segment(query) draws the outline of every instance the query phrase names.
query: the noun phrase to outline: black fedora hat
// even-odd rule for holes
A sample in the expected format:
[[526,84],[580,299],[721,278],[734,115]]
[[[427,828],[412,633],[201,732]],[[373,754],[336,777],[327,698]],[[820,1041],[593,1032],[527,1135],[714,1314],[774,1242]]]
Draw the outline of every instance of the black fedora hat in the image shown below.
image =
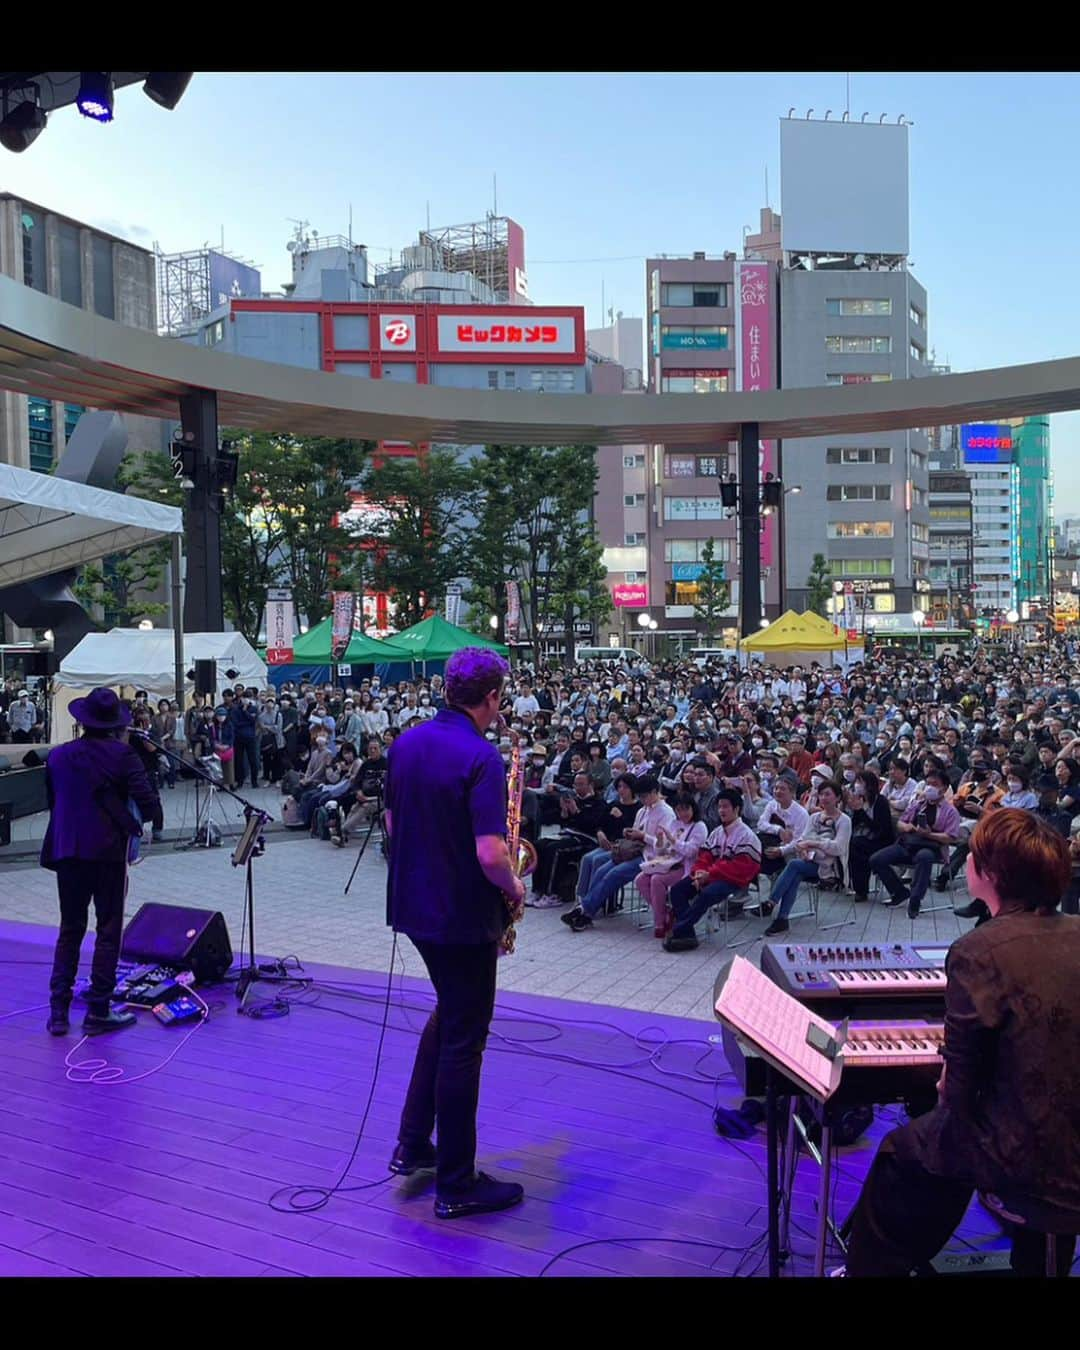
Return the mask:
[[105,687],[93,690],[88,696],[72,701],[69,708],[71,716],[85,727],[104,730],[117,729],[130,725],[132,718],[130,710],[122,704],[114,690]]

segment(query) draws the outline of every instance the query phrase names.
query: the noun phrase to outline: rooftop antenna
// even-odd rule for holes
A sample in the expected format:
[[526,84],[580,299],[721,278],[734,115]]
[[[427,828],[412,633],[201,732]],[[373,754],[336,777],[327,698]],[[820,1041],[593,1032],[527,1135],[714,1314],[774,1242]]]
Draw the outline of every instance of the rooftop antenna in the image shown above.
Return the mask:
[[426,201],[426,229],[429,234],[431,229],[430,222],[430,201]]
[[497,175],[493,173],[493,216],[498,216],[497,197]]
[[350,247],[351,249],[353,242],[353,216],[352,205],[350,201],[348,209],[348,235]]
[[769,190],[768,169],[767,164],[764,167],[765,189],[765,193],[766,209],[770,208],[771,205],[769,195]]

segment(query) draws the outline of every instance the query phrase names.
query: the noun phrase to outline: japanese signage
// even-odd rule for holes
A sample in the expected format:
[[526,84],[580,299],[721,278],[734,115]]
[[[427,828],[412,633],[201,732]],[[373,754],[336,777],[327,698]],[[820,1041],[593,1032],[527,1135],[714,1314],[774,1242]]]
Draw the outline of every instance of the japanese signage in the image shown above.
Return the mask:
[[677,497],[668,495],[664,499],[664,519],[675,521],[716,520],[723,518],[725,510],[721,497]]
[[443,353],[478,352],[524,355],[557,354],[576,355],[578,347],[575,317],[511,311],[494,315],[463,310],[459,313],[439,315],[437,321],[438,350]]
[[692,478],[696,476],[696,463],[694,457],[683,457],[669,454],[666,458],[666,476],[670,478]]
[[445,618],[447,622],[455,626],[460,626],[462,602],[462,586],[455,584],[447,586],[445,598]]
[[628,607],[643,608],[648,606],[648,589],[645,583],[621,583],[614,585],[612,593],[613,602],[616,607]]
[[354,592],[333,592],[331,596],[332,610],[331,659],[335,663],[343,657],[352,638],[357,614],[357,598]]
[[416,314],[383,314],[380,321],[380,350],[416,352]]
[[267,665],[289,665],[293,659],[293,638],[295,631],[295,616],[292,591],[288,589],[268,589],[265,619],[265,628],[267,647]]
[[217,308],[234,299],[245,298],[259,299],[261,295],[261,275],[259,271],[211,249],[208,255],[209,284],[211,308]]
[[961,426],[961,442],[966,463],[1006,464],[1012,461],[1013,447],[1013,428],[1007,425],[987,424],[973,424]]
[[[767,263],[742,261],[735,264],[738,365],[736,371],[737,389],[748,392],[775,389],[774,350],[774,310],[771,266]],[[777,551],[777,513],[764,518],[761,536],[761,562],[772,570]],[[777,465],[776,442],[770,440],[759,443],[759,475],[763,480],[766,473],[775,473]]]

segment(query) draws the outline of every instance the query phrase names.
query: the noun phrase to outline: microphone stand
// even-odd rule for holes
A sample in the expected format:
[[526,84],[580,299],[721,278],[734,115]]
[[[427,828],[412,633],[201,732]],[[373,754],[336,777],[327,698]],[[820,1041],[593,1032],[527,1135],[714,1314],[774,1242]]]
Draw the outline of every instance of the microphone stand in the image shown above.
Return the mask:
[[[262,830],[273,818],[232,788],[219,783],[201,764],[193,763],[187,767],[193,769],[196,776],[240,803],[244,810],[245,826],[231,859],[234,867],[244,865],[246,869],[245,900],[245,919],[248,935],[248,950],[240,952],[240,969],[235,995],[241,1000],[238,1013],[252,1015],[254,1010],[248,1006],[251,986],[265,977],[256,964],[254,920],[255,914],[253,860],[265,852],[265,839]],[[183,767],[186,763],[181,756],[154,739],[149,733],[129,730],[129,734],[147,742],[163,754]]]

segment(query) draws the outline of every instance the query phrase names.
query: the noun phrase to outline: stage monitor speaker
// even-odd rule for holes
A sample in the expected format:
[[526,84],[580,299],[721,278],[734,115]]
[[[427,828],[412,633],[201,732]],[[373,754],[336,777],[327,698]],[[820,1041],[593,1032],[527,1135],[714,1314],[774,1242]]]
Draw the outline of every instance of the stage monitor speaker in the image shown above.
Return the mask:
[[217,676],[215,659],[198,659],[194,662],[195,678],[195,694],[200,695],[216,695]]
[[144,903],[130,921],[123,932],[121,960],[141,964],[166,964],[192,971],[198,984],[219,983],[232,964],[233,954],[227,927],[221,912],[157,903]]

